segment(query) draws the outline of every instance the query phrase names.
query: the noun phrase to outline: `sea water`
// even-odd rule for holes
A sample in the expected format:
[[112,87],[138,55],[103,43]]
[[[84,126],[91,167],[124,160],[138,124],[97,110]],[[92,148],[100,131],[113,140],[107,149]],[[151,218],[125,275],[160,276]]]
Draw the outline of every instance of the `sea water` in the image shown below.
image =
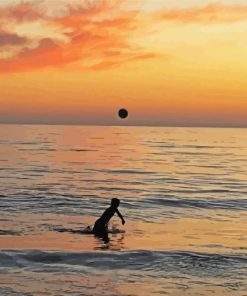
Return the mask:
[[[42,296],[85,295],[169,295],[180,296],[192,295],[243,296],[247,294],[247,129],[141,127],[0,125],[0,295]],[[93,223],[109,205],[114,196],[121,200],[119,209],[126,221],[125,225],[115,216],[109,227],[124,229],[125,233],[110,234],[108,242],[94,236],[68,232],[60,232],[56,229],[81,229]]]

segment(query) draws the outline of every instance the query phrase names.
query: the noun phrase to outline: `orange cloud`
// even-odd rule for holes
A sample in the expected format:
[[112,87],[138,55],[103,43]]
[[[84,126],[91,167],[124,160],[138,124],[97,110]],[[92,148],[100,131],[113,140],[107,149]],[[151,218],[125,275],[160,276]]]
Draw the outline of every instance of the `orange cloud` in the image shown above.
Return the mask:
[[[124,60],[123,57],[122,58],[121,53],[117,54],[115,54],[115,57],[117,57],[114,61],[114,59],[93,65],[87,68],[90,70],[98,71],[100,70],[104,70],[118,66],[127,62],[141,60],[143,60],[155,58],[158,56],[155,54],[150,53],[148,54],[141,54],[129,55],[129,58],[126,54]],[[120,60],[119,58],[118,60],[118,56],[121,56]]]
[[[145,49],[145,44],[141,47],[134,43],[133,34],[152,22],[157,21],[157,12],[147,14],[142,11],[122,9],[123,0],[117,1],[104,0],[100,1],[82,1],[83,5],[73,5],[64,3],[63,9],[59,12],[49,12],[49,2],[22,2],[16,5],[7,6],[0,9],[0,73],[7,73],[29,71],[33,71],[49,67],[62,67],[72,70],[91,70],[95,71],[104,70],[134,61],[155,58],[156,54]],[[158,19],[186,23],[190,22],[207,24],[220,23],[229,23],[247,20],[247,5],[229,5],[211,4],[207,6],[158,11]],[[34,33],[36,29],[38,31],[36,35]]]
[[[59,16],[47,16],[46,12],[33,2],[31,3],[25,3],[1,9],[0,14],[5,20],[6,23],[9,20],[15,23],[30,24],[30,31],[32,28],[32,22],[37,21],[48,24],[60,28],[64,35],[69,41],[63,42],[50,38],[43,38],[37,41],[37,45],[27,47],[24,43],[17,55],[8,58],[0,59],[0,72],[5,73],[28,71],[36,70],[47,67],[56,67],[69,66],[74,69],[85,70],[100,70],[110,68],[114,66],[138,59],[145,59],[154,57],[155,56],[134,45],[130,44],[128,37],[138,26],[138,22],[136,16],[138,12],[130,11],[121,11],[118,1],[118,6],[110,1],[103,1],[97,4],[90,4],[82,6],[66,6],[66,12]],[[7,32],[13,39],[15,32]]]
[[175,9],[167,11],[160,13],[162,19],[170,21],[184,22],[188,22],[211,23],[230,23],[242,21],[247,21],[247,5],[229,5],[212,4],[202,7],[197,7],[182,9]]
[[36,20],[38,18],[42,18],[42,14],[38,7],[28,2],[21,2],[21,3],[13,5],[8,6],[1,9],[0,10],[0,19],[13,20],[17,21],[19,23]]
[[16,34],[4,32],[0,32],[0,48],[1,46],[12,45],[21,45],[27,43],[27,38],[21,37]]

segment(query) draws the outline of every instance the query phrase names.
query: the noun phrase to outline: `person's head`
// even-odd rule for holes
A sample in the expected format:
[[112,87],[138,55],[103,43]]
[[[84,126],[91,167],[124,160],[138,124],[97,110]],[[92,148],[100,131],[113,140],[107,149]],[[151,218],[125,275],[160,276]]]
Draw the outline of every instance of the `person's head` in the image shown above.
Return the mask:
[[117,208],[119,206],[120,202],[121,201],[117,198],[112,198],[111,202],[111,206]]

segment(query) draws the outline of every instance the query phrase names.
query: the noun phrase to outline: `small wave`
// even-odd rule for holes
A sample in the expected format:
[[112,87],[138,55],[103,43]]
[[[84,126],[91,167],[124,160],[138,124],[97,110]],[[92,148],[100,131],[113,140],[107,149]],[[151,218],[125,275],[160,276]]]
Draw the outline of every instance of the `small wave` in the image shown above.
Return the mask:
[[70,149],[65,151],[79,152],[96,152],[99,150],[93,149]]
[[94,189],[99,190],[112,192],[116,191],[120,191],[121,193],[121,191],[125,192],[126,191],[132,193],[140,193],[144,192],[144,190],[132,188],[116,187],[110,187],[101,186],[97,187]]
[[16,141],[2,140],[1,142],[0,140],[0,144],[15,145],[37,145],[46,143],[50,143],[51,142],[32,141],[34,142],[30,141]]
[[20,233],[15,231],[7,230],[1,230],[0,228],[0,236],[13,236],[20,235]]
[[207,145],[202,145],[194,144],[196,145],[188,144],[171,143],[165,142],[147,141],[142,143],[150,147],[165,148],[182,148],[201,149],[239,149],[242,147],[237,146],[233,146]]
[[45,189],[40,191],[40,194],[36,194],[34,197],[31,193],[29,194],[25,193],[18,196],[10,196],[1,198],[1,202],[0,207],[1,211],[13,212],[17,213],[18,212],[46,213],[69,214],[77,214],[81,216],[82,210],[87,210],[88,215],[95,215],[95,207],[99,210],[103,210],[105,206],[109,204],[109,200],[100,198],[95,195],[82,195],[84,196],[68,195],[64,194],[64,195],[57,196],[57,194],[47,194],[47,190],[46,192]]
[[0,262],[2,267],[9,268],[13,268],[17,267],[21,268],[30,269],[36,268],[38,263],[42,269],[42,265],[58,265],[70,267],[86,267],[111,270],[120,269],[151,271],[155,273],[176,272],[182,274],[201,276],[202,277],[207,275],[221,277],[225,277],[228,272],[232,274],[237,273],[237,275],[242,277],[247,276],[247,255],[243,254],[221,254],[199,253],[184,251],[150,251],[142,250],[115,252],[71,252],[34,250],[22,251],[7,250],[0,252]]
[[26,149],[22,148],[17,150],[22,151],[37,151],[35,152],[40,151],[45,151],[49,152],[53,151],[57,151],[57,149],[51,148],[37,148],[33,149],[35,148],[31,149]]
[[184,208],[205,209],[211,209],[218,210],[216,209],[225,210],[231,210],[246,211],[247,209],[247,199],[227,199],[205,198],[170,198],[172,197],[166,198],[167,197],[162,198],[157,196],[154,198],[146,198],[141,202],[145,201],[145,203],[152,204],[159,206],[163,206],[176,207]]
[[[153,193],[134,188],[126,190],[121,187],[113,187],[99,186],[96,191],[120,193],[127,191],[132,195],[137,195],[141,198],[134,198],[130,196],[123,201],[124,208],[130,209],[132,208],[145,210],[145,213],[151,209],[155,210],[161,214],[165,214],[166,208],[171,212],[172,209],[214,210],[247,211],[247,198],[224,198],[227,193],[232,194],[232,191],[218,189],[212,190],[199,191],[180,190],[182,191],[159,190]],[[87,210],[87,214],[91,215],[95,213],[95,208],[103,210],[105,206],[109,204],[109,199],[95,194],[86,194],[82,195],[68,194],[61,193],[61,194],[49,192],[49,186],[43,186],[39,187],[34,187],[35,195],[31,192],[21,192],[17,195],[3,196],[1,198],[0,210],[4,211],[13,212],[28,211],[41,213],[46,212],[70,214],[71,213],[80,215],[82,210]],[[186,197],[186,195],[188,196],[193,194],[209,193],[213,195],[221,194],[225,195],[220,198],[206,197]],[[175,197],[181,195],[180,192],[183,192],[184,197]],[[180,215],[181,211],[176,213],[176,215]]]
[[137,174],[146,175],[156,175],[156,172],[150,171],[141,170],[135,169],[130,169],[114,170],[107,169],[99,170],[91,170],[91,169],[87,171],[91,172],[95,172],[111,174],[135,174],[139,175]]

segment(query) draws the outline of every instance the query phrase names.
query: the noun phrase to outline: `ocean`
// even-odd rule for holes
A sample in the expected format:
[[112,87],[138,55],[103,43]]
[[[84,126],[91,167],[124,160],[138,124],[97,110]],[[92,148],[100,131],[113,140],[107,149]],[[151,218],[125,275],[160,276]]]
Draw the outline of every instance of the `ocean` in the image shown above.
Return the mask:
[[[247,296],[247,130],[226,128],[125,127],[107,126],[0,125],[0,296],[19,296],[108,295],[130,296],[162,295],[186,296],[190,295]],[[65,231],[71,229],[82,229],[95,221],[109,205],[113,196],[121,200],[119,209],[127,222],[124,226],[116,215],[110,223],[110,227],[125,230],[125,233],[110,233],[108,242],[94,236]]]

